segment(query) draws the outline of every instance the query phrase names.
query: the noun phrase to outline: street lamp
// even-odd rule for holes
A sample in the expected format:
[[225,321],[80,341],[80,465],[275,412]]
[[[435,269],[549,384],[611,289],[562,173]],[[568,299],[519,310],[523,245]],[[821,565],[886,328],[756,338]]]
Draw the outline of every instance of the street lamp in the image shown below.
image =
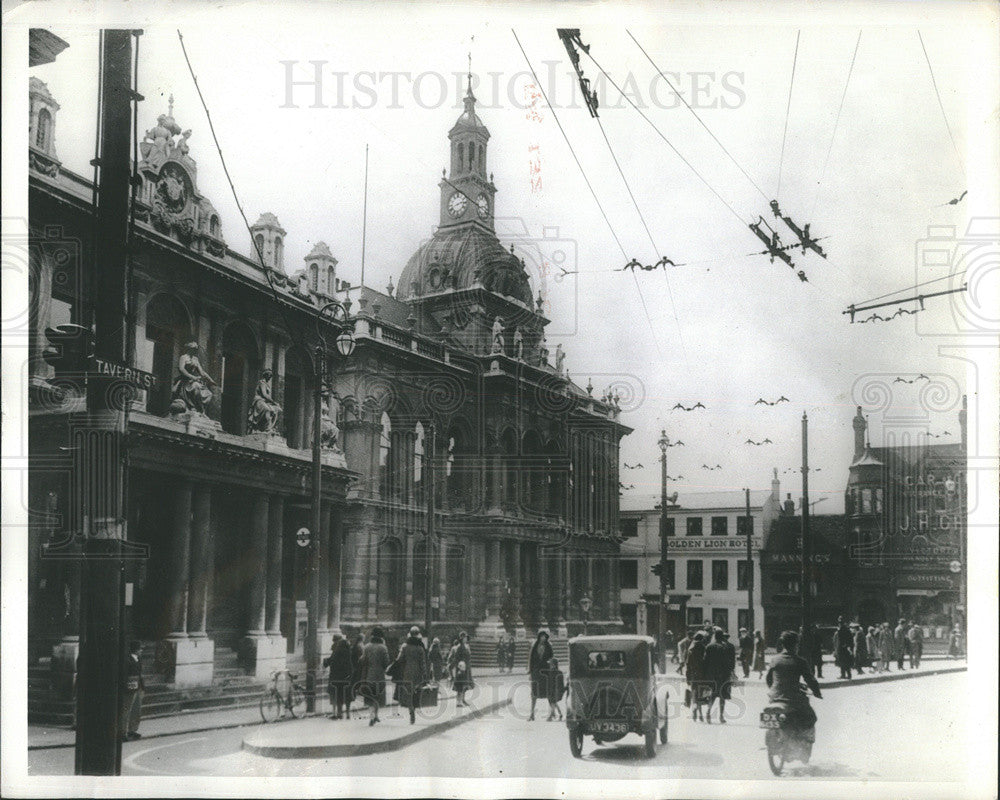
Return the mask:
[[658,444],[661,451],[661,509],[659,530],[660,534],[660,556],[659,597],[657,635],[657,646],[659,656],[661,671],[666,672],[666,608],[668,584],[668,577],[666,568],[668,553],[667,531],[668,527],[667,466],[667,449],[672,445],[663,428]]
[[582,618],[584,629],[584,635],[587,635],[588,631],[589,612],[592,606],[592,600],[589,594],[584,594],[578,602],[582,612]]
[[[329,335],[336,333],[334,346],[339,356],[346,358],[354,351],[353,322],[349,317],[347,307],[334,300],[323,306],[316,318],[317,343],[313,353],[314,402],[311,497],[311,530],[309,554],[306,653],[306,696],[307,712],[315,712],[320,658],[318,636],[319,624],[319,553],[321,524],[322,414],[326,376],[326,353],[330,346]],[[331,586],[329,591],[340,591],[339,563],[334,577],[337,586]]]

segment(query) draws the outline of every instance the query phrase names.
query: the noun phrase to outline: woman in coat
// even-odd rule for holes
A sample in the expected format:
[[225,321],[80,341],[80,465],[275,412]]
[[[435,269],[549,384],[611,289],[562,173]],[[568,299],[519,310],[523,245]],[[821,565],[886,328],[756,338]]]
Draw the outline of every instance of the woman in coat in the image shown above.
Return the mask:
[[553,657],[553,651],[549,641],[548,631],[540,630],[529,654],[528,666],[531,688],[531,711],[528,719],[532,722],[535,718],[534,713],[536,700],[547,697],[545,670],[546,672],[549,662]]
[[390,662],[388,651],[384,642],[382,629],[377,627],[372,630],[369,641],[364,647],[364,653],[362,658],[363,672],[363,694],[366,704],[372,706],[372,716],[369,722],[370,726],[379,722],[378,710],[380,706],[385,704],[385,692],[386,670]]
[[415,724],[415,710],[419,702],[420,687],[426,682],[429,676],[429,663],[427,651],[420,636],[420,632],[418,626],[412,626],[406,641],[401,649],[397,660],[402,664],[400,679],[404,688],[403,697],[409,710],[410,723]]
[[869,626],[866,636],[866,645],[870,664],[875,672],[881,672],[881,658],[879,649],[878,636],[875,626]]
[[353,670],[351,653],[351,649],[346,640],[339,634],[334,634],[330,654],[323,662],[323,667],[329,667],[328,684],[328,692],[333,711],[332,719],[341,719],[344,715],[343,707],[347,705],[346,718],[350,719],[350,705]]
[[697,631],[687,651],[685,662],[685,671],[686,679],[691,695],[692,719],[705,719],[702,707],[708,700],[711,694],[710,687],[705,679],[704,664],[706,648],[704,631]]
[[766,668],[765,655],[765,642],[760,630],[756,630],[754,634],[754,644],[753,648],[754,652],[753,665],[752,670],[758,673],[758,677],[762,677]]
[[893,643],[892,632],[889,627],[888,622],[883,622],[880,627],[877,635],[878,637],[879,652],[882,666],[882,671],[888,672],[890,668],[890,663],[892,656]]
[[838,620],[838,628],[834,635],[833,645],[836,665],[840,671],[840,679],[851,679],[851,672],[853,665],[853,635],[841,616]]
[[435,637],[432,642],[428,654],[433,682],[437,683],[442,679],[444,672],[444,657],[441,651],[440,640]]
[[359,688],[363,679],[363,669],[362,662],[364,651],[364,635],[358,632],[355,636],[350,649],[352,672],[350,690],[347,703],[348,712],[353,699],[361,694]]
[[852,625],[853,637],[853,658],[855,667],[859,675],[863,674],[863,668],[872,666],[867,646],[867,637],[864,629],[857,625]]
[[474,686],[471,669],[471,651],[468,644],[468,634],[463,630],[459,635],[457,643],[452,650],[449,666],[452,671],[452,687],[457,696],[455,705],[468,706],[464,698],[465,693]]

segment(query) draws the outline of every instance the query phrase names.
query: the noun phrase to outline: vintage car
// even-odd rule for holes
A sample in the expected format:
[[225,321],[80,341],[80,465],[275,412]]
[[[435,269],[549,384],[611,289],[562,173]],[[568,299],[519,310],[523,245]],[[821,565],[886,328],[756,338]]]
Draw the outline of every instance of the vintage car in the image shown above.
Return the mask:
[[566,717],[571,751],[574,757],[581,758],[584,735],[591,735],[597,744],[617,741],[632,732],[644,737],[646,757],[655,756],[657,735],[664,745],[667,740],[667,690],[657,687],[655,670],[655,644],[653,638],[636,635],[610,635],[605,636],[579,636],[569,640],[569,694]]

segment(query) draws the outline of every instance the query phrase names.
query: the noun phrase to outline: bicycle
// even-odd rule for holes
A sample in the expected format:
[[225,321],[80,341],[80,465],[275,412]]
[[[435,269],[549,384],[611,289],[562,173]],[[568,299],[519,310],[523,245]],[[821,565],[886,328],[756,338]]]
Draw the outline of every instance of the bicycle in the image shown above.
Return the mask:
[[296,682],[296,676],[287,670],[280,670],[272,672],[269,686],[261,697],[259,706],[262,719],[265,724],[284,717],[286,712],[293,718],[300,717],[305,698],[304,690],[302,686]]

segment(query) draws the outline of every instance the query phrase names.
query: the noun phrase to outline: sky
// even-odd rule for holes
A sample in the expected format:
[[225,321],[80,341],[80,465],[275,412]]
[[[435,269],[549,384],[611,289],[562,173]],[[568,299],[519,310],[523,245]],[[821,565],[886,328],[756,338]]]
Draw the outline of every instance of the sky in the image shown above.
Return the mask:
[[[549,349],[562,342],[576,383],[618,387],[630,433],[621,443],[621,461],[645,466],[621,471],[626,494],[656,493],[660,430],[685,444],[668,452],[672,492],[768,487],[776,467],[785,491],[799,495],[800,433],[803,412],[809,426],[810,491],[820,513],[842,512],[856,404],[867,407],[875,445],[889,428],[936,433],[935,442],[957,442],[959,398],[985,380],[963,356],[953,317],[967,300],[935,298],[920,315],[851,326],[845,307],[946,274],[955,267],[923,264],[929,225],[955,228],[935,249],[953,250],[973,216],[997,216],[996,184],[980,160],[997,122],[981,96],[987,18],[975,4],[839,4],[840,11],[777,3],[767,17],[748,4],[655,7],[593,5],[556,15],[549,6],[309,6],[216,6],[143,20],[139,62],[141,132],[153,126],[169,98],[198,165],[198,189],[218,208],[229,247],[248,254],[250,246],[176,36],[181,31],[249,221],[271,210],[286,230],[286,269],[296,269],[317,240],[329,243],[343,280],[360,281],[366,145],[369,160],[365,281],[379,290],[392,280],[437,224],[440,170],[447,164],[447,133],[460,112],[470,54],[480,117],[491,131],[486,168],[494,174],[498,237],[526,258],[533,288],[545,294]],[[94,140],[98,35],[86,15],[66,13],[48,26],[71,45],[54,63],[31,70],[60,102],[55,147],[66,168],[88,175]],[[780,262],[770,264],[747,225],[762,214],[770,223],[769,199],[800,224],[810,222],[828,256],[792,254],[807,283]],[[680,157],[620,95],[585,54],[580,65],[601,92],[600,125],[583,108],[567,54],[554,29],[577,24],[592,56],[680,153]],[[988,315],[999,272],[989,266],[976,281],[977,314]],[[672,93],[628,34],[629,30],[733,158]],[[632,274],[619,270],[632,257],[648,265],[663,255],[683,266]],[[556,110],[537,96],[518,39]],[[574,158],[574,151],[608,219],[607,223]],[[777,222],[786,243],[795,237]]]

